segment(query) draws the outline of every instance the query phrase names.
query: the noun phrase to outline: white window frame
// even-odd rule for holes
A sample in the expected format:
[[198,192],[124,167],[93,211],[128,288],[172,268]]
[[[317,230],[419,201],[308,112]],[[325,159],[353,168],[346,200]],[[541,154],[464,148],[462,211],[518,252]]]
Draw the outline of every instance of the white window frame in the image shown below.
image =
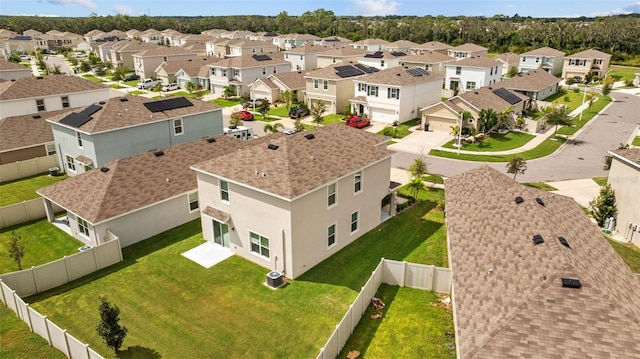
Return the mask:
[[64,108],[68,108],[70,107],[70,103],[69,98],[68,96],[62,96],[61,99],[62,107]]
[[44,99],[36,99],[35,102],[36,100],[37,111],[40,112],[46,111],[46,107]]
[[262,75],[266,75],[266,67],[263,67],[262,70]]
[[[270,260],[270,238],[263,236],[258,233],[249,230],[249,245],[250,253],[266,260]],[[266,246],[263,244],[263,240],[266,240]],[[254,250],[254,245],[257,246],[257,250]],[[266,256],[264,253],[265,249],[267,254]],[[258,240],[255,243],[254,240]]]
[[362,181],[363,173],[362,171],[358,171],[354,173],[354,194],[358,194],[362,192],[363,190],[363,186]]
[[216,76],[216,68],[211,68],[211,76]]
[[329,184],[327,187],[327,207],[329,208],[333,207],[337,205],[337,182],[336,182]]
[[318,89],[319,87],[319,80],[317,79],[313,79],[313,87],[314,89]]
[[[358,231],[359,227],[359,211],[356,211],[352,213],[350,217],[350,229],[352,234]],[[355,218],[354,220],[354,216],[355,214]],[[355,225],[355,229],[354,227]]]
[[78,233],[81,234],[86,237],[89,237],[89,229],[88,222],[80,217],[76,217],[77,225],[78,229]]
[[221,69],[221,76],[223,77],[227,77],[227,69]]
[[476,82],[474,81],[467,81],[465,85],[466,85],[465,88],[467,90],[472,90],[476,89]]
[[462,68],[461,66],[457,66],[455,70],[456,71],[455,74],[457,75],[461,75]]
[[78,131],[76,131],[76,136],[77,144],[79,148],[83,148],[83,145],[81,133]]
[[198,193],[199,192],[196,191],[189,193],[187,195],[188,202],[189,212],[190,214],[199,210],[199,202]]
[[328,82],[327,80],[323,80],[323,90],[326,91],[328,90]]
[[45,143],[45,148],[47,155],[48,157],[57,153],[55,143],[47,143],[46,145]]
[[337,243],[337,225],[338,224],[334,223],[327,227],[327,247],[328,249],[334,247]]
[[399,99],[400,91],[400,89],[396,88],[388,88],[389,92],[388,93],[388,98],[393,99]]
[[172,120],[173,128],[173,132],[175,136],[183,135],[184,133],[184,126],[183,119],[181,118],[177,118]]
[[228,203],[230,202],[229,191],[229,182],[224,180],[219,180],[220,198],[222,202]]
[[234,77],[234,78],[238,78],[240,74],[240,70],[238,69],[233,69]]
[[378,97],[378,86],[368,86],[367,96],[373,96]]
[[67,170],[70,170],[74,172],[76,171],[75,162],[74,158],[72,156],[66,155],[65,156],[65,164],[67,168]]

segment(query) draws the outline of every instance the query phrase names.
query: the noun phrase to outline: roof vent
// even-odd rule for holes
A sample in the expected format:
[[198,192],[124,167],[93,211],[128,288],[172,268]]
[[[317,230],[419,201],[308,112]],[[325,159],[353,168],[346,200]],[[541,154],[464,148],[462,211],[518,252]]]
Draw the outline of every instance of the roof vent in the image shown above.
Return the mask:
[[128,99],[123,97],[124,98],[120,98],[120,101],[123,102],[128,102]]
[[543,198],[537,197],[536,200],[537,203],[542,206],[545,206],[545,204],[543,200],[541,199]]
[[564,246],[568,248],[571,248],[569,244],[568,245],[568,241],[563,237],[562,236],[558,237],[559,242]]
[[268,144],[268,149],[272,150],[276,150],[280,147],[278,145],[272,144]]
[[213,143],[217,141],[216,140],[215,138],[207,138],[207,140],[205,140],[209,143]]
[[306,134],[304,137],[309,140],[314,139],[315,137],[315,135],[311,133],[310,134]]
[[533,239],[534,245],[538,245],[544,243],[544,240],[541,235],[537,234],[533,236]]
[[105,173],[109,171],[109,168],[107,167],[101,167],[100,170],[101,172]]
[[35,119],[39,119],[42,117],[39,115],[33,115],[32,118]]
[[524,200],[521,196],[517,196],[516,198],[515,196],[515,203],[518,204],[523,203],[524,201]]
[[561,278],[562,286],[564,288],[569,288],[580,289],[582,285],[581,286],[581,282],[577,279]]
[[100,101],[99,103],[100,105],[104,105],[107,103],[104,101]]
[[40,79],[38,80],[45,78],[42,76],[36,76],[36,79]]
[[161,150],[158,151],[153,152],[153,154],[157,157],[163,156],[164,154],[165,153]]

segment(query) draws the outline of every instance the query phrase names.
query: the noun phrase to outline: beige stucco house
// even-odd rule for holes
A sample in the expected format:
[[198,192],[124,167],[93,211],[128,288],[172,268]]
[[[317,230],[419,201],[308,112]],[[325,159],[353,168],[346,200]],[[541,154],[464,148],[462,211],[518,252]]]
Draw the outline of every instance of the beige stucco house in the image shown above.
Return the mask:
[[451,47],[447,49],[447,55],[454,58],[459,59],[477,57],[486,57],[488,54],[488,49],[484,47],[471,43],[466,43],[455,47]]
[[233,253],[269,269],[279,271],[289,278],[295,278],[354,241],[382,222],[381,202],[390,194],[389,185],[392,152],[386,149],[385,137],[339,125],[332,125],[291,135],[277,134],[264,141],[193,166],[197,174],[203,236],[205,240],[230,249]]
[[0,59],[0,80],[8,81],[26,77],[32,77],[32,71],[30,67],[23,66],[19,64],[12,62]]
[[615,193],[617,205],[616,231],[630,243],[640,247],[640,148],[633,149],[625,149],[610,151],[609,154],[613,158],[609,172],[608,181]]
[[438,41],[430,41],[432,42],[427,42],[423,44],[414,45],[411,49],[411,54],[421,54],[437,52],[447,56],[448,53],[448,49],[452,48],[452,46],[446,44]]
[[319,45],[315,45],[308,43],[302,46],[283,51],[284,55],[284,59],[291,63],[291,71],[297,71],[304,70],[308,71],[316,69],[318,64],[317,55],[320,53],[326,52],[332,48]]
[[379,51],[383,50],[385,46],[391,43],[383,39],[375,38],[369,38],[358,41],[354,42],[349,45],[351,48],[360,49],[371,52]]
[[266,98],[272,103],[280,100],[280,95],[287,90],[293,94],[293,102],[303,102],[306,83],[304,75],[301,71],[297,71],[293,72],[272,74],[266,77],[259,78],[249,85],[251,98],[259,99]]
[[543,70],[535,70],[521,73],[520,73],[513,77],[504,80],[493,85],[493,88],[503,87],[527,96],[533,100],[542,100],[556,93],[558,89],[560,79]]
[[567,78],[577,76],[583,79],[589,73],[598,78],[605,77],[608,71],[611,59],[611,55],[595,49],[590,49],[564,57],[564,65],[562,69],[562,78]]
[[360,48],[342,47],[340,48],[334,48],[325,52],[321,52],[316,55],[317,61],[317,68],[322,68],[330,66],[335,64],[342,63],[356,63],[358,59],[369,52]]
[[225,87],[230,85],[234,87],[236,95],[241,95],[249,92],[249,85],[254,82],[257,78],[264,77],[273,74],[291,72],[290,63],[284,60],[282,52],[274,52],[276,53],[253,54],[247,54],[239,56],[227,58],[208,66],[210,70],[210,80],[211,92],[218,96],[222,95]]
[[179,47],[159,47],[157,48],[144,50],[133,55],[134,69],[135,73],[142,79],[152,78],[156,77],[156,70],[161,64],[176,61],[196,60],[198,56],[194,53]]
[[112,45],[108,51],[110,52],[109,58],[115,67],[120,66],[124,66],[131,70],[134,70],[134,64],[133,55],[145,50],[159,48],[160,46],[155,43],[151,43],[141,42],[137,40],[122,40],[124,41],[119,41]]

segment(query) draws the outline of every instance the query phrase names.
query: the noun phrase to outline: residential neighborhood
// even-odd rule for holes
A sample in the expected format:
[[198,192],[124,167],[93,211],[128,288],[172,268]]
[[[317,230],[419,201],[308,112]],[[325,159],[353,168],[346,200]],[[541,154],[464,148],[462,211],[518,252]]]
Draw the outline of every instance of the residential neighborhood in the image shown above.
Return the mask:
[[640,110],[640,55],[633,36],[618,39],[593,32],[609,28],[639,35],[636,16],[601,15],[571,19],[511,15],[437,16],[416,16],[336,15],[332,5],[298,14],[250,15],[255,9],[238,9],[246,15],[204,15],[210,8],[188,16],[156,14],[160,5],[132,16],[75,15],[68,18],[8,15],[0,24],[0,295],[3,330],[0,357],[116,358],[120,357],[221,358],[636,358],[640,352]]

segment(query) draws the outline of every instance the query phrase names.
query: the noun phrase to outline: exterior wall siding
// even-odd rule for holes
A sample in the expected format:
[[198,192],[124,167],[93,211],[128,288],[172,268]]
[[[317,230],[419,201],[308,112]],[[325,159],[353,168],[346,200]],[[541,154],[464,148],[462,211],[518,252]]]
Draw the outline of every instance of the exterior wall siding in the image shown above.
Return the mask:
[[609,173],[608,181],[615,192],[618,212],[616,227],[617,231],[628,240],[632,240],[632,243],[640,248],[640,233],[636,231],[631,237],[631,231],[628,227],[629,223],[640,226],[640,207],[638,204],[638,198],[640,198],[640,170],[636,168],[632,168],[629,164],[625,163],[614,157]]

